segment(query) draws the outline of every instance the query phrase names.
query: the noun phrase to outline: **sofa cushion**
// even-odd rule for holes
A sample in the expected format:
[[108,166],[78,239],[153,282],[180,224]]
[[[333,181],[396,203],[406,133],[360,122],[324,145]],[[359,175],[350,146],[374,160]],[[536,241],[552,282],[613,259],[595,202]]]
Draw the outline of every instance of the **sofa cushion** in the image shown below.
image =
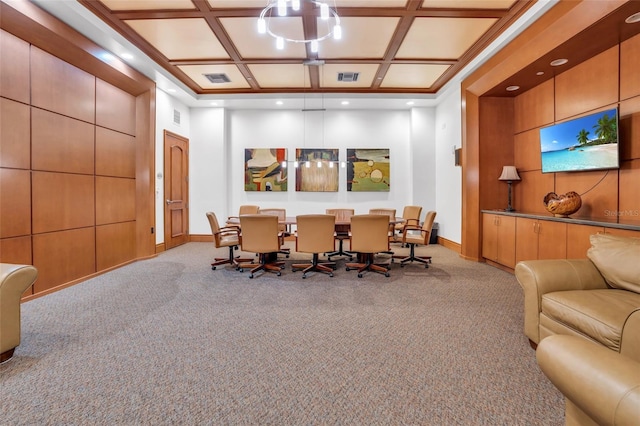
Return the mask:
[[541,310],[543,314],[571,329],[594,340],[619,353],[623,328],[628,317],[635,311],[640,310],[640,294],[620,289],[597,289],[595,290],[585,290],[563,291],[548,293],[542,296]]
[[629,290],[640,294],[640,238],[623,237],[600,233],[591,235],[590,240],[592,246],[587,253],[588,258],[593,262],[608,283],[611,287]]

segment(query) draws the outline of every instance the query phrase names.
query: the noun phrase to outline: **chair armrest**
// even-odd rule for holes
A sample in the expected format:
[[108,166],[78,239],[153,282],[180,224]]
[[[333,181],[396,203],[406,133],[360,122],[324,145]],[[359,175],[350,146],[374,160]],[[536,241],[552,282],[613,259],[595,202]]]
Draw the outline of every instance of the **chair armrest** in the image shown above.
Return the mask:
[[600,425],[627,425],[636,424],[640,418],[640,363],[602,346],[575,336],[553,335],[544,339],[538,347],[536,355],[540,368],[556,387],[570,402]]
[[532,341],[536,343],[540,342],[539,335],[539,315],[541,311],[541,299],[544,294],[557,291],[597,289],[604,289],[608,287],[604,279],[595,266],[589,259],[555,259],[553,260],[540,260],[520,261],[515,268],[515,275],[524,292],[524,327],[525,335]]

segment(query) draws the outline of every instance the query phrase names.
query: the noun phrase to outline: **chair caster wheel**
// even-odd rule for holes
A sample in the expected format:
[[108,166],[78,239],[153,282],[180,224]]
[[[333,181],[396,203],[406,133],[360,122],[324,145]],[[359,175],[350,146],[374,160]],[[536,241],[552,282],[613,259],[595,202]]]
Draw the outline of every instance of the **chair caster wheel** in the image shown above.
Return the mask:
[[254,278],[254,275],[252,274],[250,274],[249,278],[252,279]]
[[404,264],[399,265],[402,267],[403,267],[406,265]]
[[346,271],[350,271],[351,269],[348,267],[346,267]]
[[211,269],[213,270],[216,270],[216,267],[214,266],[213,265]]
[[305,279],[306,279],[306,275],[302,275],[302,278]]
[[383,274],[386,276],[384,277],[390,277],[390,274],[388,273]]
[[277,276],[281,276],[282,275],[280,271],[279,270],[276,274]]
[[331,273],[329,275],[328,273],[329,277],[333,277],[334,275],[335,274]]
[[240,272],[243,272],[244,271],[243,268],[238,268],[239,273]]
[[363,274],[359,273],[358,276],[358,278],[362,278],[363,276]]

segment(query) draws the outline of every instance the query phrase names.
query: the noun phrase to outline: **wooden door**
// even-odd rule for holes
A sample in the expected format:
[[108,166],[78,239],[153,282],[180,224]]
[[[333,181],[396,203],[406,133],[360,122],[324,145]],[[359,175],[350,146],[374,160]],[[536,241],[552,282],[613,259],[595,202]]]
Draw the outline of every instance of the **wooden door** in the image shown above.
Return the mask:
[[164,135],[164,193],[165,197],[164,220],[164,234],[165,248],[168,249],[186,243],[188,239],[188,158],[188,139],[182,137],[165,130]]
[[515,217],[509,216],[498,216],[498,225],[497,229],[498,235],[498,248],[497,253],[498,263],[513,268],[515,267],[515,238],[516,232]]
[[515,262],[526,260],[533,260],[538,258],[538,221],[534,219],[516,217],[516,248],[515,252],[516,256]]
[[483,225],[482,248],[482,253],[483,257],[490,260],[497,261],[498,246],[497,225],[497,215],[483,213]]
[[567,223],[548,221],[539,221],[537,230],[538,236],[538,259],[567,259]]

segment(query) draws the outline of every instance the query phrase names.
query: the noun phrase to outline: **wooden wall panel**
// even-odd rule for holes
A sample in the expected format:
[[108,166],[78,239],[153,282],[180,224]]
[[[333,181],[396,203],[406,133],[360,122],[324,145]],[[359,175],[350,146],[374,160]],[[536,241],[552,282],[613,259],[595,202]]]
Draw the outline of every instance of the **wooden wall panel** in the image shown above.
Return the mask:
[[582,203],[581,209],[570,217],[583,218],[598,220],[612,220],[609,212],[617,210],[618,204],[618,170],[610,170],[608,171],[575,172],[569,173],[556,173],[556,188],[555,192],[558,194],[564,194],[570,191],[574,191],[581,195]]
[[100,126],[119,131],[131,135],[135,135],[136,129],[135,121],[136,101],[135,97],[101,80],[97,79],[96,84],[96,124]]
[[514,164],[519,172],[522,171],[541,170],[541,160],[539,130],[538,128],[514,135]]
[[622,223],[632,223],[636,225],[640,225],[640,158],[632,161],[624,162],[619,172],[619,205],[618,209],[619,221]]
[[136,138],[132,136],[110,130],[100,127],[96,127],[96,175],[135,178],[136,164]]
[[0,167],[9,167],[14,168],[29,169],[31,164],[30,133],[30,115],[29,106],[18,102],[3,98],[0,98]]
[[0,262],[5,263],[26,264],[31,265],[32,263],[31,236],[22,236],[20,237],[0,239]]
[[615,46],[555,77],[555,120],[560,121],[578,115],[583,115],[588,112],[607,106],[611,106],[618,103],[619,47]]
[[34,293],[38,293],[77,279],[87,276],[96,272],[95,257],[95,227],[77,229],[43,234],[33,236],[33,265],[39,270],[39,277],[34,286]]
[[629,230],[625,229],[609,228],[605,228],[605,233],[619,236],[635,238],[640,238],[640,231]]
[[32,108],[32,169],[84,174],[94,174],[94,125],[61,115],[36,108]]
[[30,99],[30,85],[29,76],[30,72],[29,55],[29,44],[26,42],[3,30],[0,30],[0,96],[6,97],[24,103],[29,103]]
[[136,236],[135,234],[136,226],[135,222],[123,222],[119,223],[106,225],[96,227],[96,254],[97,270],[99,271],[130,261],[135,258],[135,242]]
[[94,176],[34,171],[32,175],[32,198],[33,230],[34,234],[95,225],[95,205]]
[[624,100],[634,96],[640,96],[640,55],[637,53],[640,52],[640,34],[621,43],[620,48],[620,99]]
[[479,127],[480,149],[480,162],[481,166],[480,173],[480,204],[482,209],[493,209],[506,208],[508,199],[507,184],[498,180],[504,165],[514,165],[513,121],[507,118],[514,116],[514,104],[511,98],[490,98],[480,98],[481,111]]
[[548,214],[543,202],[545,195],[550,192],[554,191],[554,174],[542,174],[540,171],[518,172],[522,180],[513,184],[513,203],[514,207],[517,211],[527,213]]
[[28,235],[31,233],[31,180],[30,171],[26,170],[0,168],[0,238],[3,238]]
[[95,118],[95,77],[70,64],[35,47],[31,48],[31,102],[34,106],[94,124]]
[[554,120],[554,85],[553,80],[549,80],[520,95],[515,98],[515,105],[514,124],[515,132],[518,133],[545,125],[551,124]]
[[620,124],[619,129],[621,160],[640,159],[640,95],[620,103]]
[[136,219],[136,181],[133,179],[106,177],[96,176],[96,224],[99,225],[118,222],[132,221]]

